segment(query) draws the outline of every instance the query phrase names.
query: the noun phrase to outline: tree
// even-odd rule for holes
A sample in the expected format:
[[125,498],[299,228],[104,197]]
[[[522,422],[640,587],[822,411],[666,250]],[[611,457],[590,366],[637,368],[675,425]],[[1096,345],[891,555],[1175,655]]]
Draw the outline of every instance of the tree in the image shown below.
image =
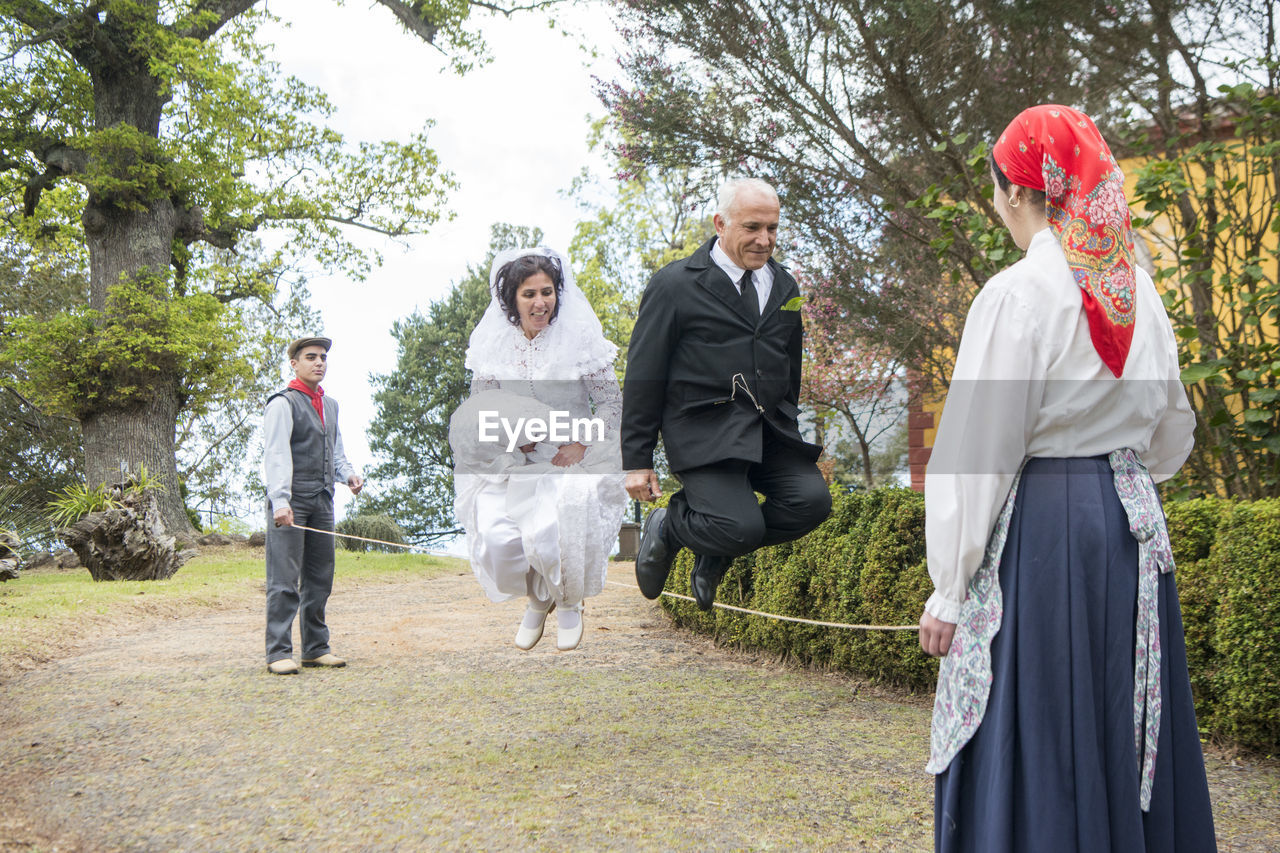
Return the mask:
[[625,155],[644,164],[697,164],[764,177],[779,187],[788,227],[797,235],[792,257],[822,275],[841,275],[840,301],[849,317],[865,319],[866,339],[944,385],[965,312],[976,290],[1014,255],[1011,241],[990,227],[998,224],[984,168],[975,168],[990,141],[1022,107],[1045,101],[1069,102],[1103,122],[1124,118],[1137,93],[1159,91],[1162,68],[1180,60],[1165,32],[1179,30],[1187,51],[1210,51],[1250,28],[1240,4],[1185,0],[1157,4],[1117,3],[1062,4],[1052,0],[1029,0],[1015,4],[943,0],[797,0],[783,4],[733,0],[664,2],[617,0],[621,31],[631,51],[621,59],[624,79],[602,83],[601,95],[619,126]]
[[[602,84],[601,94],[627,143],[625,154],[645,164],[703,163],[768,178],[780,188],[789,224],[799,235],[794,253],[815,276],[838,279],[840,305],[865,345],[891,353],[939,389],[945,387],[967,307],[985,280],[1018,256],[990,203],[987,146],[1019,109],[1040,102],[1069,103],[1093,115],[1119,156],[1154,157],[1139,186],[1160,221],[1172,220],[1173,234],[1148,232],[1144,238],[1165,246],[1163,283],[1179,283],[1170,306],[1183,333],[1184,381],[1207,380],[1191,389],[1202,418],[1190,470],[1195,491],[1248,495],[1274,494],[1277,476],[1272,348],[1267,230],[1275,220],[1266,173],[1274,173],[1274,125],[1249,106],[1232,153],[1213,145],[1234,92],[1266,109],[1276,88],[1275,0],[1188,0],[1070,4],[1033,0],[1016,4],[913,0],[764,3],[735,0],[705,3],[619,0],[621,26],[632,51],[622,59],[624,79]],[[1240,169],[1255,170],[1252,181],[1238,181]]]
[[492,227],[491,243],[483,263],[469,267],[467,275],[442,299],[432,304],[424,315],[419,311],[393,325],[392,333],[398,342],[397,368],[390,374],[371,376],[377,410],[368,430],[369,445],[378,462],[369,473],[370,495],[360,497],[358,514],[387,514],[403,528],[409,542],[420,543],[451,537],[461,532],[453,515],[453,463],[448,434],[450,416],[469,394],[471,378],[463,363],[469,339],[489,303],[489,271],[494,257],[503,249],[538,245],[542,239],[541,229],[498,224]]
[[[29,383],[21,365],[0,366],[0,478],[23,495],[22,503],[29,507],[42,507],[56,493],[78,481],[81,475],[80,428],[76,420],[47,411],[22,393]],[[31,252],[9,232],[0,242],[0,335],[18,317],[35,316],[48,319],[76,300],[83,299],[88,285],[77,264],[48,240],[40,252]]]
[[871,480],[867,480],[866,457],[859,443],[843,436],[828,441],[824,449],[824,461],[831,466],[831,482],[853,489],[895,484],[906,470],[909,450],[909,432],[904,421],[900,420],[880,436],[870,455]]
[[[714,190],[713,177],[705,171],[687,166],[667,169],[651,168],[619,156],[612,182],[607,182],[585,170],[569,189],[587,217],[577,223],[569,251],[578,282],[603,324],[605,336],[619,346],[620,354],[616,367],[620,379],[625,373],[625,356],[641,294],[650,277],[663,266],[689,254],[712,234],[707,202]],[[618,147],[606,122],[596,121],[589,140],[591,150]]]
[[[883,473],[884,463],[877,465],[884,437],[893,435],[907,409],[908,397],[903,387],[901,363],[889,352],[869,345],[859,338],[856,326],[848,322],[832,292],[839,282],[802,275],[799,282],[804,292],[805,348],[801,393],[801,402],[812,407],[823,424],[829,414],[839,414],[852,435],[836,443],[844,446],[840,461],[855,471],[841,471],[842,482],[857,482],[869,488],[877,484]],[[844,430],[824,430],[817,440],[824,445]]]
[[[146,467],[167,484],[160,501],[164,522],[176,533],[191,531],[177,488],[174,428],[183,415],[199,417],[253,372],[235,348],[244,329],[233,307],[249,299],[269,299],[284,252],[234,254],[246,238],[267,227],[284,228],[291,253],[306,253],[360,276],[372,261],[346,238],[346,228],[360,228],[395,237],[423,230],[438,217],[438,205],[449,185],[422,133],[405,142],[362,143],[354,148],[323,123],[332,110],[322,93],[281,75],[253,34],[266,15],[254,0],[108,0],[84,4],[67,0],[3,0],[0,11],[0,196],[29,218],[74,210],[78,215],[59,224],[79,231],[88,255],[88,293],[84,304],[46,320],[23,317],[4,330],[3,359],[26,373],[25,395],[45,410],[75,417],[84,436],[84,473],[90,482],[117,482],[122,469]],[[408,31],[452,53],[459,68],[483,46],[464,26],[474,4],[455,0],[378,0]]]
[[1156,280],[1166,290],[1166,301],[1179,341],[1182,376],[1198,415],[1196,445],[1180,479],[1184,491],[1253,499],[1280,496],[1280,256],[1276,239],[1280,226],[1280,99],[1275,94],[1280,63],[1274,53],[1239,69],[1257,80],[1221,86],[1212,98],[1204,97],[1183,108],[1179,124],[1146,125],[1134,147],[1149,154],[1137,175],[1135,200],[1147,215],[1135,220],[1155,250]]

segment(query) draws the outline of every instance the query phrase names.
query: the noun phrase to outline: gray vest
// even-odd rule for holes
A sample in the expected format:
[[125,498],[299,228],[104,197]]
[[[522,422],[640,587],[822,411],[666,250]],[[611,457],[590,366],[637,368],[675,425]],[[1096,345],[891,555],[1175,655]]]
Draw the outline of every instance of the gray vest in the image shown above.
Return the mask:
[[323,492],[334,495],[336,476],[334,453],[337,431],[337,407],[328,397],[322,398],[325,414],[324,428],[322,430],[320,419],[308,396],[294,389],[287,388],[272,395],[268,401],[282,395],[290,402],[293,418],[290,444],[293,471],[291,494],[300,497],[313,497]]

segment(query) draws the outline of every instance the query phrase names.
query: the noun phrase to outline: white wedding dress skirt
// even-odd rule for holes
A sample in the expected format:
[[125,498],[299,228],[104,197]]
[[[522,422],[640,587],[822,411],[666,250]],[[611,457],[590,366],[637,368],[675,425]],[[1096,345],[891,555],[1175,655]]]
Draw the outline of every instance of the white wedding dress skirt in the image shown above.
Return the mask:
[[498,442],[479,442],[479,412],[498,411],[513,424],[518,417],[549,419],[550,407],[534,398],[494,389],[473,395],[454,412],[449,429],[455,464],[455,514],[465,529],[472,567],[479,583],[491,600],[499,602],[527,594],[526,578],[531,568],[535,572],[534,595],[569,606],[602,592],[610,556],[627,502],[616,431],[603,442],[590,443],[582,461],[566,468],[550,464],[558,449],[549,442],[539,442],[533,452],[507,451],[508,436],[503,434]]

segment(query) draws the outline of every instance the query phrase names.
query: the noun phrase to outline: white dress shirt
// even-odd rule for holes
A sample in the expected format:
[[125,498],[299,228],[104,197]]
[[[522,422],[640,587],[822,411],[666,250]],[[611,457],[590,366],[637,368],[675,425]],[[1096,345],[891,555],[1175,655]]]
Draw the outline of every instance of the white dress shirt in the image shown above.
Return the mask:
[[1173,476],[1191,452],[1195,419],[1180,381],[1176,342],[1168,316],[1149,275],[1136,268],[1136,313],[1134,334],[1121,379],[1113,376],[1093,347],[1080,292],[1056,237],[1048,227],[1034,236],[1023,259],[988,281],[970,306],[925,480],[927,563],[935,589],[925,610],[942,621],[955,623],[998,514],[1023,460],[1030,457],[1090,457],[1127,447],[1136,451],[1157,482]]
[[[718,238],[713,245],[710,254],[712,259],[728,276],[740,295],[742,291],[740,282],[746,270],[733,262],[721,247]],[[769,297],[771,293],[774,275],[771,269],[767,264],[761,268],[754,271],[752,279],[756,289],[759,305],[759,312],[762,316]]]

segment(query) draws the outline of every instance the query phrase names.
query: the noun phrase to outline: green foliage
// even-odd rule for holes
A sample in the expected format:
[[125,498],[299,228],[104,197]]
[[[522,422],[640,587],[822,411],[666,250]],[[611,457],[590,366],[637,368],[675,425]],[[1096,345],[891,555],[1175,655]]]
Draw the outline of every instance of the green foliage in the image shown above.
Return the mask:
[[[1274,641],[1280,618],[1280,500],[1233,502],[1214,498],[1167,504],[1168,524],[1175,557],[1189,668],[1201,729],[1243,747],[1273,754],[1280,750],[1280,653]],[[732,563],[719,590],[718,601],[770,613],[845,624],[915,625],[932,588],[926,565],[922,495],[899,487],[835,493],[831,517],[802,540],[759,550]],[[784,622],[718,609],[706,614],[691,603],[664,597],[659,601],[677,622],[731,644],[764,650],[808,664],[845,670],[876,681],[928,691],[936,684],[937,665],[920,651],[915,631],[881,632],[829,628]],[[693,555],[682,550],[666,588],[688,596]]]
[[55,539],[54,534],[55,526],[49,518],[45,498],[38,492],[22,484],[9,483],[0,486],[0,531],[10,534],[19,543],[17,551],[25,551],[48,547]]
[[136,472],[128,474],[123,485],[125,489],[141,493],[154,492],[162,492],[166,490],[166,486],[162,478],[156,476],[149,471],[144,464],[140,464]]
[[[987,158],[991,147],[985,139],[968,146],[969,134],[960,132],[950,142],[957,171],[930,185],[917,197],[906,201],[903,206],[906,210],[917,211],[924,219],[932,221],[937,231],[928,244],[943,263],[953,284],[961,284],[966,275],[980,284],[1017,259],[1020,254],[1008,230],[992,214],[990,203],[994,191]],[[958,246],[969,247],[968,263],[962,266],[949,262],[955,260],[954,252]],[[943,142],[938,145],[945,150],[949,143]]]
[[[30,250],[17,253],[29,269],[51,241],[88,286],[51,312],[30,304],[1,318],[0,380],[23,399],[16,415],[28,423],[66,415],[94,425],[95,435],[114,433],[117,454],[155,459],[177,433],[182,475],[211,506],[233,491],[220,470],[232,471],[235,485],[248,479],[236,465],[216,466],[220,454],[244,453],[261,397],[279,363],[279,335],[299,314],[273,324],[270,317],[279,283],[295,277],[293,263],[314,260],[359,279],[380,259],[377,251],[353,237],[358,228],[394,238],[421,232],[438,220],[452,182],[427,142],[427,130],[396,141],[347,140],[327,124],[334,109],[322,92],[282,73],[256,29],[273,17],[258,4],[204,3],[161,4],[108,0],[86,9],[67,3],[7,3],[0,17],[0,215],[0,237]],[[484,43],[467,26],[473,5],[469,0],[380,1],[381,13],[451,55],[460,70],[475,60]],[[48,457],[80,440],[74,429],[62,423],[57,442],[36,441],[26,457]],[[116,463],[96,451],[104,442],[89,441],[94,453],[82,466],[96,480]],[[167,523],[186,527],[177,494],[169,493],[161,504]],[[120,422],[140,408],[154,417],[126,431]],[[65,481],[82,467],[77,460],[50,467]],[[264,253],[259,235],[269,228],[279,251]],[[269,343],[269,362],[255,341]]]
[[64,489],[48,505],[50,521],[57,527],[67,527],[88,514],[122,506],[121,492],[127,495],[165,492],[166,487],[163,481],[148,471],[145,465],[140,465],[137,472],[128,474],[119,488],[102,484],[92,487],[84,483],[77,483]]
[[151,276],[122,281],[108,289],[105,311],[77,305],[46,320],[21,316],[9,324],[0,354],[0,369],[25,371],[23,389],[55,412],[80,418],[107,408],[128,408],[146,403],[157,377],[183,376],[183,392],[196,412],[217,402],[209,392],[225,386],[247,369],[235,355],[240,331],[235,314],[211,294],[200,292],[184,296],[166,296],[164,283]]
[[362,513],[345,519],[336,526],[336,532],[340,534],[378,540],[384,544],[344,538],[338,539],[348,551],[375,551],[393,553],[398,553],[406,550],[394,546],[405,544],[405,531],[390,516],[380,513]]
[[[751,609],[821,621],[851,624],[916,625],[931,586],[925,563],[922,496],[904,488],[886,487],[867,491],[835,491],[832,514],[820,527],[798,542],[761,549],[732,563],[719,590],[718,601]],[[827,628],[778,621],[717,609],[705,614],[692,604],[663,597],[660,604],[682,624],[712,634],[726,642],[763,649],[813,665],[832,666],[876,681],[921,690],[931,690],[938,674],[936,662],[921,653],[915,631],[883,632]],[[678,558],[666,588],[686,595],[694,557],[686,549]]]
[[1232,505],[1214,497],[1187,501],[1166,503],[1167,521],[1176,567],[1176,580],[1182,612],[1188,667],[1195,695],[1201,729],[1208,729],[1211,710],[1217,700],[1213,688],[1211,674],[1217,666],[1214,648],[1215,614],[1220,604],[1222,592],[1218,576],[1208,559],[1224,514],[1230,511]]
[[104,484],[93,487],[81,483],[67,487],[63,492],[48,504],[50,519],[56,527],[66,527],[91,513],[119,507],[121,503],[114,497],[110,488]]
[[[618,0],[618,27],[628,46],[616,79],[599,87],[620,140],[614,147],[631,162],[649,165],[709,164],[717,174],[750,174],[777,185],[783,202],[783,243],[807,270],[837,280],[845,313],[869,346],[891,352],[920,374],[945,386],[968,304],[987,278],[1015,256],[990,200],[990,178],[973,163],[984,141],[993,141],[1022,107],[1037,103],[1072,103],[1106,126],[1140,108],[1178,110],[1193,98],[1183,88],[1187,79],[1211,77],[1220,71],[1210,58],[1252,50],[1269,27],[1261,6],[1222,6],[1205,0],[1176,0],[1153,7],[1116,3],[1094,18],[1080,15],[1076,6],[1045,0],[977,4],[960,0],[886,0],[872,4],[794,0],[785,4],[729,3],[709,15],[705,3]],[[1177,115],[1161,114],[1161,127],[1176,126]],[[1181,62],[1204,63],[1186,74]]]
[[1211,498],[1168,505],[1170,532],[1179,564],[1176,574],[1186,631],[1188,660],[1200,727],[1204,731],[1254,750],[1274,754],[1280,750],[1280,654],[1274,641],[1280,616],[1280,499],[1240,502]]
[[[1183,492],[1225,495],[1250,499],[1280,496],[1280,254],[1276,239],[1280,199],[1280,100],[1273,88],[1246,83],[1219,86],[1211,115],[1198,115],[1188,131],[1171,139],[1139,137],[1133,144],[1148,157],[1138,170],[1134,200],[1147,214],[1134,220],[1153,246],[1156,274],[1178,338],[1182,376],[1199,416],[1195,447],[1181,480]],[[1234,64],[1236,74],[1276,77],[1280,62]],[[1230,116],[1227,135],[1217,130],[1222,115]]]
[[161,145],[155,136],[123,124],[88,133],[74,141],[78,149],[88,155],[86,167],[79,181],[93,195],[122,210],[145,211],[149,203],[170,196],[176,187],[178,176],[174,167],[163,155]]
[[[687,256],[712,235],[710,214],[702,200],[710,193],[710,179],[704,170],[688,166],[647,168],[620,160],[617,164],[620,171],[617,182],[609,188],[610,201],[599,203],[602,182],[586,171],[576,179],[570,194],[578,199],[587,216],[578,222],[568,251],[578,283],[600,319],[606,337],[619,346],[619,357],[615,365],[620,380],[625,374],[626,352],[641,294],[651,275],[668,263]],[[606,144],[608,132],[604,122],[595,123],[589,141],[593,151]]]
[[[108,212],[141,211],[171,201],[183,209],[199,209],[200,218],[183,238],[185,245],[208,237],[216,245],[227,246],[267,224],[292,231],[291,248],[359,275],[377,256],[354,245],[343,230],[350,223],[397,236],[421,231],[437,219],[444,193],[453,185],[427,144],[425,130],[406,141],[350,143],[323,123],[334,111],[323,92],[283,75],[255,31],[271,14],[254,9],[240,14],[219,30],[206,30],[198,20],[167,22],[139,7],[114,13],[109,25],[133,45],[134,56],[109,58],[76,52],[69,58],[60,39],[33,39],[21,13],[0,17],[0,44],[14,46],[22,61],[6,65],[0,75],[0,100],[6,115],[33,118],[29,127],[17,122],[5,132],[26,153],[20,165],[30,172],[43,172],[49,149],[58,152],[61,173],[90,192],[96,207]],[[452,0],[428,4],[410,15],[420,23],[424,14],[454,48],[482,47],[461,29],[471,4]],[[93,90],[89,75],[114,71],[133,90],[124,95],[112,92],[114,115],[95,114],[104,89]],[[99,25],[88,17],[68,28],[87,30],[70,37],[92,39]],[[163,109],[159,129],[137,118]]]
[[[0,363],[0,482],[18,486],[31,496],[31,502],[42,506],[49,495],[83,478],[81,455],[82,438],[79,424],[73,419],[39,406],[20,390],[29,387],[26,365]],[[4,331],[17,317],[49,318],[87,294],[88,286],[75,253],[60,250],[58,238],[43,238],[40,250],[31,252],[14,234],[6,235],[0,225],[0,349],[3,349]]]

